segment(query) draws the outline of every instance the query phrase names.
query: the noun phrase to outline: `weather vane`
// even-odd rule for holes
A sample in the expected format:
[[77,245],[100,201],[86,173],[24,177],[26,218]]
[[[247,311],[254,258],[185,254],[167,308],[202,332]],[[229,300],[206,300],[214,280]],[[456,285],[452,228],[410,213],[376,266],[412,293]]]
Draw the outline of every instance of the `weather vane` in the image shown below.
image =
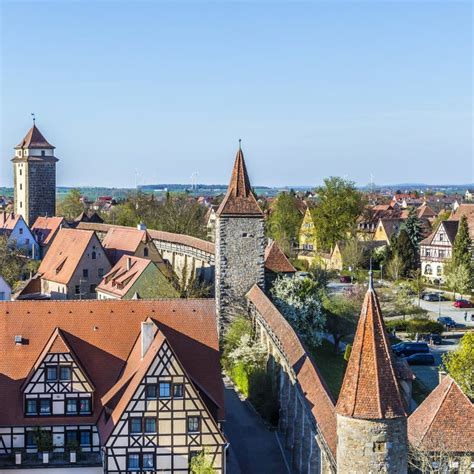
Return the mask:
[[31,115],[33,118],[33,124],[35,124],[35,113],[31,113]]

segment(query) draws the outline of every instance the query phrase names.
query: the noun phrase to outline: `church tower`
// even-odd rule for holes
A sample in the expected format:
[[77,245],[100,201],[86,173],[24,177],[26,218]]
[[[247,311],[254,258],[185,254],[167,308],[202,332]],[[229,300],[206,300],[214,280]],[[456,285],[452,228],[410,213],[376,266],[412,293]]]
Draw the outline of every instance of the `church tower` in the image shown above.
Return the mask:
[[337,471],[343,473],[382,473],[402,474],[407,472],[407,415],[403,395],[396,375],[394,359],[384,325],[379,302],[370,277],[369,289],[366,294],[339,398],[336,406],[337,422]]
[[54,155],[54,146],[47,142],[33,121],[33,126],[28,132],[22,141],[15,148],[15,155],[12,160],[14,169],[14,201],[15,213],[22,215],[27,224],[31,226],[38,216],[54,216],[56,208],[56,164],[58,160]]
[[259,284],[263,289],[264,283],[264,257],[265,243],[263,214],[251,189],[243,154],[239,143],[239,149],[237,153],[230,183],[226,194],[216,214],[216,259],[215,268],[216,274],[215,283],[216,307],[219,329],[222,330],[235,316],[246,313],[246,305],[245,296],[254,284]]

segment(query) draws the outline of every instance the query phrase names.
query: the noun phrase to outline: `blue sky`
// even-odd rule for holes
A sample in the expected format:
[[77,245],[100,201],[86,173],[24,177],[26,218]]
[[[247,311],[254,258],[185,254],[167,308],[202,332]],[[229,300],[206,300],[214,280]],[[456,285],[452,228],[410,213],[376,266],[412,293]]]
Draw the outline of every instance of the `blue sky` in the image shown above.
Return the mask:
[[59,185],[133,186],[137,175],[139,184],[189,182],[195,172],[199,183],[227,183],[240,136],[253,184],[264,185],[316,185],[329,175],[346,176],[360,184],[368,183],[372,172],[376,183],[422,182],[433,183],[465,183],[474,181],[472,135],[472,2],[437,1],[293,2],[144,2],[136,1],[68,2],[29,2],[1,0],[1,33],[1,148],[0,185],[12,185],[11,152],[31,125],[30,112],[36,112],[38,127],[57,148]]

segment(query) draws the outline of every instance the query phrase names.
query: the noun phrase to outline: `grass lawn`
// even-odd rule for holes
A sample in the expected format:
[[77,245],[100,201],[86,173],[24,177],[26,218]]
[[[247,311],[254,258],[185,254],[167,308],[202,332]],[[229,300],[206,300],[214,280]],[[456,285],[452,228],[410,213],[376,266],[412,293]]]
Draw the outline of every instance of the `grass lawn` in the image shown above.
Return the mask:
[[341,387],[345,370],[346,363],[343,357],[343,353],[335,354],[333,344],[323,339],[322,345],[312,350],[312,355],[316,364],[331,392],[335,399],[337,400]]

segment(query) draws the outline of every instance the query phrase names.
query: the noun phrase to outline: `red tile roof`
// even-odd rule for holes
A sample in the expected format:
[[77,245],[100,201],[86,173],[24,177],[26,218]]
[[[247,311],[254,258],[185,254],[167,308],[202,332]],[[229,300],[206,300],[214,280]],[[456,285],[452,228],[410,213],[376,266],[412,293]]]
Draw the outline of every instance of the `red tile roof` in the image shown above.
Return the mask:
[[284,253],[280,248],[274,240],[265,248],[265,269],[277,273],[292,273],[296,272],[296,270]]
[[14,229],[21,217],[21,215],[19,214],[15,214],[14,212],[10,212],[2,211],[4,212],[0,212],[0,229],[4,231],[10,232],[14,230]]
[[236,157],[230,183],[226,194],[222,202],[217,211],[217,215],[242,215],[263,217],[263,214],[252,191],[249,180],[242,150],[239,148]]
[[[148,301],[101,300],[65,301],[20,301],[0,302],[0,426],[18,426],[31,424],[31,419],[25,418],[21,387],[58,327],[68,347],[72,349],[95,387],[93,415],[79,418],[81,424],[96,423],[102,409],[101,399],[116,383],[125,367],[140,332],[141,322],[151,318],[166,338],[194,382],[205,390],[218,405],[218,409],[211,403],[210,408],[223,420],[223,386],[220,374],[219,351],[215,315],[214,300],[171,299]],[[55,417],[54,424],[77,423],[79,419]],[[34,424],[41,425],[51,424],[52,418],[37,418]],[[16,335],[21,335],[25,343],[17,346],[13,340]]]
[[394,358],[383,322],[379,301],[374,290],[370,287],[366,294],[354,340],[353,345],[336,408],[337,413],[345,416],[364,419],[377,419],[405,417],[407,414],[401,389],[397,378]]
[[255,307],[257,311],[269,326],[279,341],[288,360],[296,375],[307,404],[315,419],[327,445],[335,458],[336,454],[336,419],[334,401],[318,369],[316,364],[308,354],[295,332],[290,325],[261,289],[255,284],[246,296]]
[[68,284],[72,277],[91,240],[95,239],[97,247],[102,251],[100,242],[93,231],[61,228],[58,232],[40,265],[38,272],[44,279],[64,284]]
[[42,245],[48,245],[59,229],[63,225],[65,221],[63,217],[45,217],[40,216],[36,220],[32,226],[31,229],[34,233],[38,241]]
[[55,147],[48,143],[44,137],[34,123],[30,130],[29,130],[23,139],[17,146],[16,148],[35,148],[54,149]]
[[110,261],[114,263],[119,261],[120,258],[124,255],[134,255],[142,241],[144,243],[149,241],[150,237],[146,230],[141,230],[129,227],[110,227],[105,237],[102,242],[102,245],[106,251]]
[[408,435],[410,443],[418,447],[432,451],[465,452],[474,453],[474,405],[450,376],[445,376],[441,382],[408,418]]
[[156,265],[150,260],[133,256],[123,255],[110,271],[106,274],[101,282],[97,287],[97,291],[103,291],[121,298],[128,292],[133,285],[140,277],[149,265]]

